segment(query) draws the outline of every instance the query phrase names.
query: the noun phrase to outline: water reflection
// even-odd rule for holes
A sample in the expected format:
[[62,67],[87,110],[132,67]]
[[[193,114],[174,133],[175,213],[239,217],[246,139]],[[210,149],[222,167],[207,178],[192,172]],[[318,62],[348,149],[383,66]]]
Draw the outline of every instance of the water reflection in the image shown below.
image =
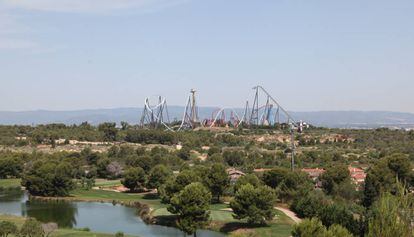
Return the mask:
[[40,221],[40,222],[45,223],[53,222],[57,223],[59,227],[71,228],[75,227],[77,223],[76,220],[76,216],[78,212],[76,205],[73,203],[61,201],[50,201],[28,200],[22,205],[21,216],[28,216],[33,217]]

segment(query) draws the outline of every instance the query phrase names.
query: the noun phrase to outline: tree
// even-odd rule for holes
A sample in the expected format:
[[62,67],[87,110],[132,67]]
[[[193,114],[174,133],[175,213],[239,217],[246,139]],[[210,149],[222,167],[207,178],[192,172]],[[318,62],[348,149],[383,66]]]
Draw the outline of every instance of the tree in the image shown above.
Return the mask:
[[262,179],[264,183],[265,184],[270,187],[275,189],[276,188],[285,180],[288,175],[289,171],[287,169],[281,168],[274,168],[274,169],[264,172]]
[[103,178],[107,178],[109,174],[107,170],[108,165],[111,163],[110,159],[106,158],[102,158],[104,159],[99,159],[97,163],[97,171],[98,177]]
[[347,229],[340,225],[335,224],[330,227],[329,228],[327,232],[324,237],[353,237],[353,236]]
[[323,225],[321,221],[316,218],[311,218],[313,219],[306,219],[301,222],[302,223],[297,224],[293,227],[292,236],[295,237],[353,237],[353,236],[348,230],[343,227],[339,225],[333,225],[328,229]]
[[307,191],[311,191],[313,188],[312,182],[306,174],[302,172],[293,172],[285,168],[274,168],[273,170],[267,171],[263,174],[262,181],[263,179],[264,184],[272,188],[276,189],[278,196],[281,200],[286,202],[290,200],[296,196],[298,192],[306,193]]
[[18,159],[16,158],[6,157],[4,158],[0,158],[0,178],[6,178],[9,176],[15,177],[19,177],[23,169],[23,163]]
[[230,166],[234,167],[237,166],[242,166],[244,163],[246,154],[242,151],[232,151],[226,150],[223,154],[224,161]]
[[398,190],[395,196],[385,192],[378,201],[376,201],[372,208],[372,212],[369,218],[368,231],[368,237],[378,237],[376,236],[392,237],[396,236],[403,237],[410,237],[414,236],[414,226],[412,225],[414,217],[414,199],[412,195],[406,192],[404,187],[398,183]]
[[365,182],[363,203],[365,207],[370,207],[379,197],[382,193],[387,192],[396,192],[397,186],[397,180],[398,180],[404,183],[410,184],[412,181],[413,174],[410,162],[408,157],[404,155],[400,154],[395,154],[383,158],[379,161],[368,171],[367,176]]
[[68,196],[70,191],[75,187],[72,178],[72,169],[71,165],[66,162],[57,163],[53,162],[44,162],[40,161],[35,163],[31,168],[27,170],[22,179],[22,184],[28,191],[31,195],[40,196]]
[[254,174],[246,174],[246,175],[239,178],[236,182],[234,186],[234,193],[236,193],[243,185],[250,184],[254,187],[256,188],[260,186],[261,184],[261,182],[259,178]]
[[211,193],[200,183],[193,183],[188,185],[171,199],[171,203],[168,209],[171,213],[178,215],[177,226],[183,231],[188,234],[194,234],[195,237],[196,230],[205,227],[209,220],[210,214],[209,210],[209,206],[211,201]]
[[175,179],[171,179],[166,182],[165,185],[162,185],[159,190],[158,190],[163,203],[169,203],[171,198],[177,193],[184,189],[189,184],[202,181],[201,179],[194,171],[190,170],[183,170]]
[[297,224],[293,227],[292,236],[295,237],[324,237],[326,233],[326,229],[323,225],[321,221],[316,218],[311,218],[313,219],[306,219],[301,222],[302,223]]
[[265,224],[267,220],[272,220],[274,216],[274,207],[273,207],[276,197],[274,190],[267,186],[261,186],[256,188],[250,184],[244,185],[237,191],[233,201],[230,204],[230,206],[233,210],[235,219],[243,219],[247,218],[248,224]]
[[1,221],[0,224],[0,237],[7,237],[9,235],[17,235],[18,231],[18,230],[17,226],[13,223],[8,221]]
[[104,141],[116,141],[117,137],[118,130],[116,127],[116,123],[103,123],[98,126],[98,130],[101,132],[103,132],[103,135]]
[[341,184],[346,181],[350,181],[350,177],[349,172],[347,166],[343,165],[337,165],[335,166],[330,168],[326,170],[326,172],[322,175],[320,179],[322,183],[322,186],[325,192],[330,195],[334,190],[335,187]]
[[131,168],[127,170],[124,174],[124,177],[122,181],[121,181],[124,186],[128,188],[133,192],[143,188],[145,184],[146,179],[145,175],[145,171],[141,168],[140,167],[136,168]]
[[121,130],[125,131],[126,130],[130,127],[129,123],[124,121],[122,121],[120,122],[121,126]]
[[318,217],[322,222],[325,226],[329,227],[335,224],[341,225],[342,226],[346,228],[351,232],[355,234],[359,234],[360,230],[359,222],[354,218],[354,214],[350,209],[350,208],[344,205],[336,203],[332,203],[332,204],[325,206],[321,209]]
[[172,172],[169,168],[164,165],[155,165],[150,171],[148,176],[148,180],[147,184],[148,188],[156,188],[158,189],[161,185],[165,184],[169,177],[170,178],[172,176]]
[[327,199],[326,195],[321,191],[316,190],[308,193],[304,195],[297,196],[293,201],[293,202],[291,206],[292,209],[299,217],[304,218],[309,218],[318,217],[319,213],[322,209],[325,206],[329,204],[329,202]]
[[225,167],[224,165],[217,163],[212,165],[205,181],[205,182],[207,186],[210,190],[212,194],[212,195],[217,197],[217,202],[221,201],[220,200],[220,195],[222,195],[225,190],[229,185],[230,184],[230,180]]
[[397,177],[400,181],[405,182],[409,181],[411,179],[412,171],[412,167],[409,159],[406,154],[401,154],[397,153],[385,158],[387,162],[389,168]]
[[20,232],[20,236],[25,237],[40,237],[44,235],[44,231],[43,230],[40,222],[33,218],[30,218],[26,220],[21,228]]

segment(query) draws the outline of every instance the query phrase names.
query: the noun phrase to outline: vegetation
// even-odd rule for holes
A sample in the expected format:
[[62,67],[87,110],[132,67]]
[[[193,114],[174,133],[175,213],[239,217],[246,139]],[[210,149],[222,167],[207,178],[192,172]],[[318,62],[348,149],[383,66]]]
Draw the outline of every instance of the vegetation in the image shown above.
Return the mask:
[[12,222],[8,221],[0,221],[0,236],[3,237],[8,237],[10,235],[17,235],[18,233],[18,229],[16,225]]
[[[131,202],[138,201],[151,206],[158,222],[177,226],[189,232],[207,224],[207,220],[189,217],[191,212],[185,209],[191,204],[184,202],[191,199],[182,195],[183,191],[191,187],[194,193],[204,193],[212,198],[202,208],[204,214],[210,213],[211,221],[206,227],[227,233],[232,233],[239,229],[247,231],[246,235],[274,235],[273,228],[282,228],[287,237],[291,231],[287,224],[281,227],[278,218],[272,220],[275,204],[287,205],[302,218],[310,219],[294,230],[300,233],[309,228],[320,229],[325,236],[337,235],[372,236],[384,235],[403,236],[410,231],[408,222],[400,221],[396,224],[391,221],[404,220],[404,209],[412,210],[412,204],[401,205],[401,194],[406,195],[408,201],[414,186],[414,139],[413,132],[386,129],[368,130],[350,130],[311,128],[295,137],[297,143],[295,172],[290,170],[290,137],[285,127],[259,127],[255,129],[233,129],[205,131],[185,131],[177,133],[154,129],[146,130],[124,123],[119,128],[113,123],[105,123],[95,127],[87,123],[69,126],[60,124],[32,126],[0,126],[0,144],[4,146],[0,153],[0,188],[16,187],[20,181],[32,195],[65,198],[71,200],[85,200]],[[359,168],[367,174],[364,185],[350,174],[349,167]],[[301,168],[319,168],[324,170],[323,174],[312,179]],[[108,191],[122,185],[130,192],[119,193]],[[244,175],[228,177],[229,167]],[[389,227],[399,225],[398,232]],[[141,194],[140,191],[150,191],[150,194]],[[94,186],[105,190],[90,189]]]
[[327,229],[322,223],[322,222],[317,219],[306,219],[301,222],[301,223],[294,226],[294,230],[292,232],[292,236],[295,237],[352,237],[353,235],[346,229],[339,225],[333,225],[331,226]]
[[70,190],[74,189],[74,184],[72,180],[71,165],[68,163],[46,162],[37,161],[29,168],[25,174],[22,179],[22,185],[28,190],[30,194],[34,195],[43,196],[68,196]]
[[136,191],[143,188],[145,185],[146,179],[145,172],[142,168],[138,167],[136,168],[130,168],[124,173],[124,177],[121,183],[132,191]]
[[187,234],[195,234],[196,230],[206,226],[209,220],[210,213],[209,212],[209,207],[211,200],[211,193],[200,183],[192,183],[184,188],[184,189],[177,194],[174,195],[170,202],[168,209],[171,213],[178,215],[177,226]]

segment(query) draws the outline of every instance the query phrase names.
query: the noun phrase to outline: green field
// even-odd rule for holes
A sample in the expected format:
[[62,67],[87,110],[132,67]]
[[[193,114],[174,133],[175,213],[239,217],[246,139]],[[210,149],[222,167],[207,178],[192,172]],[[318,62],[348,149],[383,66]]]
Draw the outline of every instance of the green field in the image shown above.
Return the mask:
[[166,205],[161,204],[159,199],[155,199],[142,194],[122,193],[110,191],[100,190],[88,190],[76,189],[69,194],[72,196],[67,199],[73,199],[81,201],[94,201],[101,202],[99,201],[110,202],[114,201],[121,202],[132,202],[137,201],[141,203],[150,205],[154,209],[162,208]]
[[97,179],[95,182],[95,186],[98,187],[111,187],[123,185],[121,183],[121,180],[109,180],[101,179]]
[[[56,237],[111,237],[115,235],[110,234],[96,233],[94,232],[82,231],[74,229],[59,229],[55,232],[53,232],[51,236]],[[7,215],[0,215],[0,221],[9,221],[14,223],[20,228],[23,224],[26,218]]]
[[20,182],[22,181],[19,179],[0,179],[0,188],[12,188],[19,187],[21,186]]

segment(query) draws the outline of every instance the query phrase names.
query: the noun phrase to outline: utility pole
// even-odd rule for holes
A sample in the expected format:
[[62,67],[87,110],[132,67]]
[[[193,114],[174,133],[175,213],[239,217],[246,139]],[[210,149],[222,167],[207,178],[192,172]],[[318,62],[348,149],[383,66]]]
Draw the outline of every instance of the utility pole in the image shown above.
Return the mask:
[[291,124],[291,130],[290,128],[291,136],[291,151],[292,149],[291,156],[291,170],[294,171],[295,163],[295,143],[294,130],[295,128],[293,124]]

